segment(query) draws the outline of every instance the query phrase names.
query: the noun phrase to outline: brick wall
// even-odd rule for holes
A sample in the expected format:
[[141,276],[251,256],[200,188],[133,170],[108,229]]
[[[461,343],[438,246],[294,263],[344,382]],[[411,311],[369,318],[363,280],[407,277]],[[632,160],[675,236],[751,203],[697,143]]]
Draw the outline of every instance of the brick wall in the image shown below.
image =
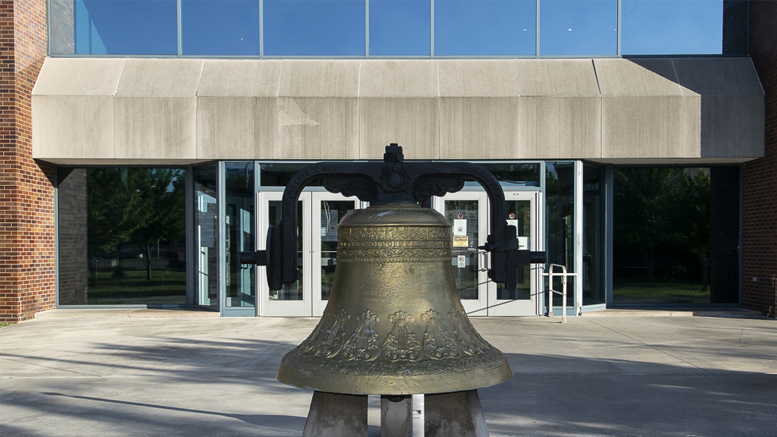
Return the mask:
[[743,164],[742,276],[743,274],[742,301],[743,306],[761,311],[774,317],[777,306],[777,292],[771,279],[777,275],[777,2],[766,0],[755,0],[750,3],[750,54],[765,91],[765,158]]
[[31,93],[46,54],[46,0],[0,0],[0,307],[0,322],[16,322],[34,317],[35,312],[55,308],[55,232],[53,166],[34,161],[31,156]]

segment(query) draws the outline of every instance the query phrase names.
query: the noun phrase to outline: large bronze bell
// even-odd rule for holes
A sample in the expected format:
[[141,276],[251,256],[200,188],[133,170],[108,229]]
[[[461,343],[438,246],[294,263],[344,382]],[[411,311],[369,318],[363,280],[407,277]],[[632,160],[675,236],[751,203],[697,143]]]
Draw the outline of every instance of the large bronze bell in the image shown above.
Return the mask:
[[295,386],[326,392],[350,394],[396,394],[435,393],[470,390],[493,385],[509,380],[513,374],[505,356],[481,337],[470,322],[459,299],[451,267],[451,234],[449,222],[436,211],[413,204],[385,204],[349,212],[339,224],[337,264],[330,300],[318,325],[307,339],[284,357],[277,374],[278,381]]
[[425,402],[425,431],[427,436],[488,436],[476,389],[505,382],[513,376],[505,355],[484,340],[472,326],[458,297],[451,266],[452,256],[450,223],[436,211],[417,204],[428,204],[430,198],[462,190],[466,178],[478,182],[489,195],[491,232],[481,249],[491,253],[489,279],[513,290],[525,264],[546,262],[544,253],[518,249],[515,227],[505,224],[505,198],[498,180],[484,168],[467,162],[405,162],[401,147],[395,144],[387,146],[383,162],[324,162],[306,166],[292,177],[284,190],[280,225],[269,228],[265,250],[241,253],[241,263],[265,265],[269,288],[276,290],[301,278],[297,265],[297,200],[306,185],[321,179],[326,190],[370,202],[371,208],[349,212],[339,223],[337,265],[329,302],[321,320],[310,336],[283,358],[276,377],[283,383],[315,390],[303,436],[361,436],[367,434],[367,395],[373,394],[381,396],[381,436],[384,432],[383,418],[391,422],[386,435],[407,435],[412,394],[429,394]]

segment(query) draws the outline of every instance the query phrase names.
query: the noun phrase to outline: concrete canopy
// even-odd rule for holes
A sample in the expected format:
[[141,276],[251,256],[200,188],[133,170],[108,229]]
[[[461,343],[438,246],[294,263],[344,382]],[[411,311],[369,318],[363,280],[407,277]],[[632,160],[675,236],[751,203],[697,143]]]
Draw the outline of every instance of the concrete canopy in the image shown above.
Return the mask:
[[764,156],[764,94],[750,58],[705,58],[453,60],[249,60],[101,58],[47,58],[33,92],[33,158],[57,163],[77,165],[182,164],[219,159],[316,160],[381,158],[384,145],[395,141],[406,147],[408,159],[587,159],[601,162],[667,164],[738,163]]

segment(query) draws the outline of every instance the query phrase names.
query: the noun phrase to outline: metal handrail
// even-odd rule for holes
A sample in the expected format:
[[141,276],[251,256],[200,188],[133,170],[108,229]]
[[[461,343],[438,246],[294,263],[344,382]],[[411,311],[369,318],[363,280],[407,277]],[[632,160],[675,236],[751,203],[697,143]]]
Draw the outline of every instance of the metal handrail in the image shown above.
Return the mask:
[[[577,273],[567,273],[567,269],[564,265],[554,264],[549,264],[549,271],[546,273],[542,273],[542,276],[547,276],[549,279],[549,285],[548,290],[550,294],[548,296],[548,317],[553,317],[553,308],[552,295],[553,293],[562,295],[562,323],[567,323],[567,313],[566,309],[567,305],[567,276],[577,276]],[[553,278],[561,275],[562,279],[562,291],[553,290]],[[554,270],[556,267],[561,268],[561,272],[557,274]]]

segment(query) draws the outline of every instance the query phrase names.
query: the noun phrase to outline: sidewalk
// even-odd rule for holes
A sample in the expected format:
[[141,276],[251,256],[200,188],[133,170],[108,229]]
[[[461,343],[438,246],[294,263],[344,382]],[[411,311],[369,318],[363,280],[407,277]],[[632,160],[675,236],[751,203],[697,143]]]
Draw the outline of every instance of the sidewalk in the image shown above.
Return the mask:
[[[0,328],[0,436],[301,436],[312,392],[279,384],[273,377],[282,356],[307,336],[318,320],[307,318],[244,318],[174,317],[160,313],[101,316],[57,311],[18,325]],[[507,354],[515,374],[511,382],[479,390],[491,436],[777,436],[777,320],[709,317],[570,317],[568,325],[559,323],[559,318],[493,318],[472,320],[483,337]]]

